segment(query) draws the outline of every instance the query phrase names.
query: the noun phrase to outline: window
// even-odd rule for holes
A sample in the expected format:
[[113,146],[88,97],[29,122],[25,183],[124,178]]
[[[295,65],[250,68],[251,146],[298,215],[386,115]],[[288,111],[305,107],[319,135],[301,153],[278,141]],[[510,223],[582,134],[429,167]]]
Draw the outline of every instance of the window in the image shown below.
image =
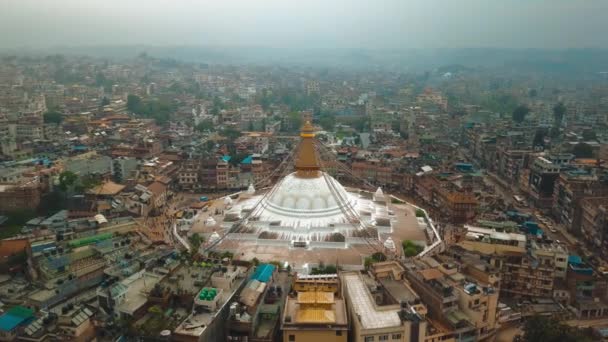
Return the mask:
[[401,340],[402,336],[401,334],[392,334],[392,339],[395,340]]
[[389,340],[389,336],[387,335],[382,335],[380,336],[379,337],[379,341],[387,341]]
[[294,342],[295,340],[295,335],[289,335],[289,340],[290,342]]
[[364,342],[374,342],[374,337],[372,336],[368,336],[364,338]]

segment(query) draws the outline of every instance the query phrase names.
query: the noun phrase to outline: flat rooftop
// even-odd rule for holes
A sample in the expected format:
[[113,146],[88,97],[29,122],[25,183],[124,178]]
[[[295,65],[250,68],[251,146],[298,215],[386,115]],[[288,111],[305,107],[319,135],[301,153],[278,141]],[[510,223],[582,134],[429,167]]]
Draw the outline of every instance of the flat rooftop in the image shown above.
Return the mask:
[[353,310],[357,313],[360,318],[360,322],[364,329],[376,329],[392,327],[401,325],[401,320],[399,316],[399,309],[379,310],[369,292],[369,291],[360,275],[356,273],[345,274],[343,279],[346,286],[346,290],[352,304]]
[[148,293],[156,284],[162,280],[162,276],[146,272],[141,273],[137,273],[122,281],[122,283],[128,287],[127,293],[125,296],[125,300],[118,305],[118,310],[131,314],[132,314],[137,310],[147,303],[147,299]]
[[222,307],[227,304],[229,300],[233,297],[236,291],[247,278],[246,276],[242,278],[238,278],[231,289],[226,291],[220,291],[218,294],[219,297],[218,302],[219,310],[210,312],[206,311],[189,315],[174,331],[174,333],[179,335],[199,337],[203,334],[207,326],[211,324]]
[[403,280],[401,281],[390,279],[382,279],[379,280],[382,285],[391,296],[398,302],[405,301],[411,303],[415,301],[419,298],[415,292],[407,286]]

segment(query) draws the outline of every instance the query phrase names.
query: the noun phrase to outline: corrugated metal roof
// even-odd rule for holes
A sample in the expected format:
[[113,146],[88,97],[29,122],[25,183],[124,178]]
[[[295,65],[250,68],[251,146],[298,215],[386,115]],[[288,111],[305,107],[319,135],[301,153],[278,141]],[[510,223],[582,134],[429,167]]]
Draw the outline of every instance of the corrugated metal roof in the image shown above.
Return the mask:
[[260,264],[256,269],[252,277],[252,279],[254,279],[265,283],[269,281],[275,269],[275,266],[271,264]]
[[8,311],[0,317],[0,330],[8,332],[13,330],[13,329],[29,319],[33,317],[33,310],[20,306],[16,306]]

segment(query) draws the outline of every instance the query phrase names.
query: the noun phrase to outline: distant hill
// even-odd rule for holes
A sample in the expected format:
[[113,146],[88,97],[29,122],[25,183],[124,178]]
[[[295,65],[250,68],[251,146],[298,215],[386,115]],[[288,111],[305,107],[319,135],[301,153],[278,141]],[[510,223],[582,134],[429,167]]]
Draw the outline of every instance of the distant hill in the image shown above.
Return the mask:
[[322,66],[360,69],[365,68],[408,71],[446,70],[443,72],[466,71],[470,68],[508,68],[517,70],[572,74],[581,73],[595,73],[608,70],[608,49],[579,49],[557,50],[533,49],[500,49],[480,48],[446,49],[394,49],[390,50],[285,48],[189,46],[130,46],[103,46],[59,47],[50,49],[30,50],[0,50],[0,54],[48,54],[87,55],[112,58],[132,58],[145,51],[150,56],[213,64],[238,64]]

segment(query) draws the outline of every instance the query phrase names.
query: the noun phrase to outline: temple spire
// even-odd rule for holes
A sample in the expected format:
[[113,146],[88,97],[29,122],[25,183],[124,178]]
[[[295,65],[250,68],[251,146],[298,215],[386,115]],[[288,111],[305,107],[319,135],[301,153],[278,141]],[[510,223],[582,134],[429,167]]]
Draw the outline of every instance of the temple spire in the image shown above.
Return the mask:
[[302,127],[300,135],[301,139],[295,163],[295,167],[297,171],[297,175],[303,177],[315,177],[319,175],[320,166],[319,161],[315,147],[314,136],[315,138],[314,129],[310,121],[306,121],[303,127]]

